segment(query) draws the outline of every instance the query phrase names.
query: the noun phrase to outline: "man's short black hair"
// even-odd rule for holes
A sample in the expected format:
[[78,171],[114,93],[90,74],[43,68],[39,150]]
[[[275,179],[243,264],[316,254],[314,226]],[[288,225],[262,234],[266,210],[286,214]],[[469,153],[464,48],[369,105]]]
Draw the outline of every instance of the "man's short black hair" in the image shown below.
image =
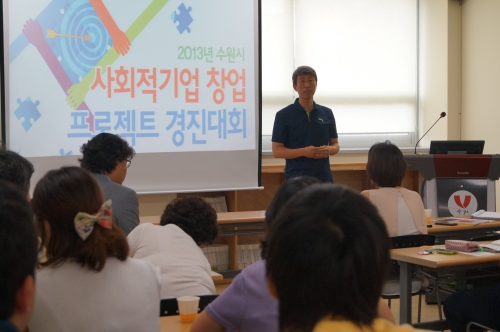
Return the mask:
[[123,139],[117,135],[106,133],[100,133],[85,144],[83,144],[80,150],[83,156],[79,161],[81,166],[93,173],[111,173],[116,167],[119,162],[132,159],[135,155],[134,149]]
[[33,221],[33,216],[25,194],[15,185],[6,181],[0,180],[0,320],[6,320],[14,314],[16,302],[15,301],[17,292],[25,280],[28,275],[34,276],[34,271],[37,260],[37,238]]
[[15,152],[6,150],[0,149],[0,180],[4,180],[15,184],[19,186],[21,190],[25,192],[26,195],[29,191],[30,185],[30,180],[34,170],[33,164],[25,158]]
[[314,77],[316,82],[317,82],[317,75],[315,71],[312,67],[308,66],[299,66],[294,72],[292,76],[293,87],[297,85],[297,80],[298,76],[305,75],[310,75]]
[[346,187],[329,184],[314,184],[300,191],[285,204],[272,224],[266,240],[267,253],[266,258],[267,273],[275,287],[279,300],[280,331],[312,331],[316,323],[324,318],[341,317],[359,326],[365,325],[369,326],[377,316],[377,304],[388,270],[390,259],[389,253],[390,245],[388,234],[384,222],[379,215],[376,208],[364,197]]

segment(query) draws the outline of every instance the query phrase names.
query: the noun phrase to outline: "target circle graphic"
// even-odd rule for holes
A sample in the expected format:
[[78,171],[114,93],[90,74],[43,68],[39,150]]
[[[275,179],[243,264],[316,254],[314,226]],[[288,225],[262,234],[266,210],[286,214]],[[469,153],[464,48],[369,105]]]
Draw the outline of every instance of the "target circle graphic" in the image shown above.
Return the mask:
[[[65,11],[61,27],[60,34],[75,36],[77,37],[63,37],[61,40],[61,47],[63,56],[70,69],[78,76],[84,77],[104,55],[108,50],[108,46],[112,45],[112,41],[110,36],[94,9],[87,0],[77,0]],[[84,36],[89,36],[90,40],[85,40]]]

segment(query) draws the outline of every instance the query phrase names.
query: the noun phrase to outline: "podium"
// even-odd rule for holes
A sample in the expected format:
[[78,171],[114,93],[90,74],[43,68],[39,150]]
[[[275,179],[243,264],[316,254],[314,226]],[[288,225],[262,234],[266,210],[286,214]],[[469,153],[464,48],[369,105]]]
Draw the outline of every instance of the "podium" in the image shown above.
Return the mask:
[[500,178],[500,155],[466,154],[435,154],[431,155],[404,155],[405,159],[408,165],[418,170],[425,180],[421,192],[425,208],[432,209],[432,217],[463,216],[470,215],[479,210],[496,211],[495,181]]

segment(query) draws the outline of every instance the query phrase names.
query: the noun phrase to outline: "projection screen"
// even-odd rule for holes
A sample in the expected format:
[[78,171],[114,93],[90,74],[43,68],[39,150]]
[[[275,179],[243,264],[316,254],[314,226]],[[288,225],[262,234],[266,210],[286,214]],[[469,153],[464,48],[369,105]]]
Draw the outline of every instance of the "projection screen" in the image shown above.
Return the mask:
[[261,88],[260,79],[260,0],[254,0],[37,0],[3,0],[3,31],[2,110],[3,114],[2,137],[9,149],[18,152],[33,162],[35,169],[32,186],[49,170],[65,165],[79,165],[80,146],[101,132],[115,133],[126,139],[136,152],[124,184],[140,193],[157,193],[257,189],[260,185]]

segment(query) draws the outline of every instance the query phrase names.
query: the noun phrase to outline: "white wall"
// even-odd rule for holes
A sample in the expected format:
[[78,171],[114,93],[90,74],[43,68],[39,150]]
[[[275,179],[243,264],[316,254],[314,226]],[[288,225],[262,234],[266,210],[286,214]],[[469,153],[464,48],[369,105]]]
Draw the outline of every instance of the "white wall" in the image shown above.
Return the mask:
[[447,139],[452,140],[457,140],[461,139],[461,100],[462,78],[462,73],[461,69],[462,63],[462,7],[459,1],[448,1],[448,57],[448,106],[447,116],[448,132]]
[[176,198],[177,194],[151,194],[149,195],[139,195],[139,212],[140,216],[157,216],[162,214],[167,204]]
[[[419,37],[419,101],[420,121],[419,136],[423,135],[427,130],[439,117],[441,112],[448,112],[448,0],[420,0],[419,21],[420,26]],[[431,140],[447,140],[448,116],[439,121],[436,125],[422,140],[420,146],[429,146]]]
[[[465,0],[462,6],[462,115],[461,128],[462,139],[468,140],[475,139],[486,140],[485,153],[495,154],[500,153],[500,140],[498,134],[500,123],[500,0]],[[500,206],[500,184],[497,180],[497,211]]]
[[500,153],[500,142],[497,131],[500,121],[500,0],[486,0],[476,1],[470,0],[463,3],[463,41],[462,64],[463,78],[462,89],[463,93],[462,106],[462,138],[467,139],[486,139],[485,153]]

